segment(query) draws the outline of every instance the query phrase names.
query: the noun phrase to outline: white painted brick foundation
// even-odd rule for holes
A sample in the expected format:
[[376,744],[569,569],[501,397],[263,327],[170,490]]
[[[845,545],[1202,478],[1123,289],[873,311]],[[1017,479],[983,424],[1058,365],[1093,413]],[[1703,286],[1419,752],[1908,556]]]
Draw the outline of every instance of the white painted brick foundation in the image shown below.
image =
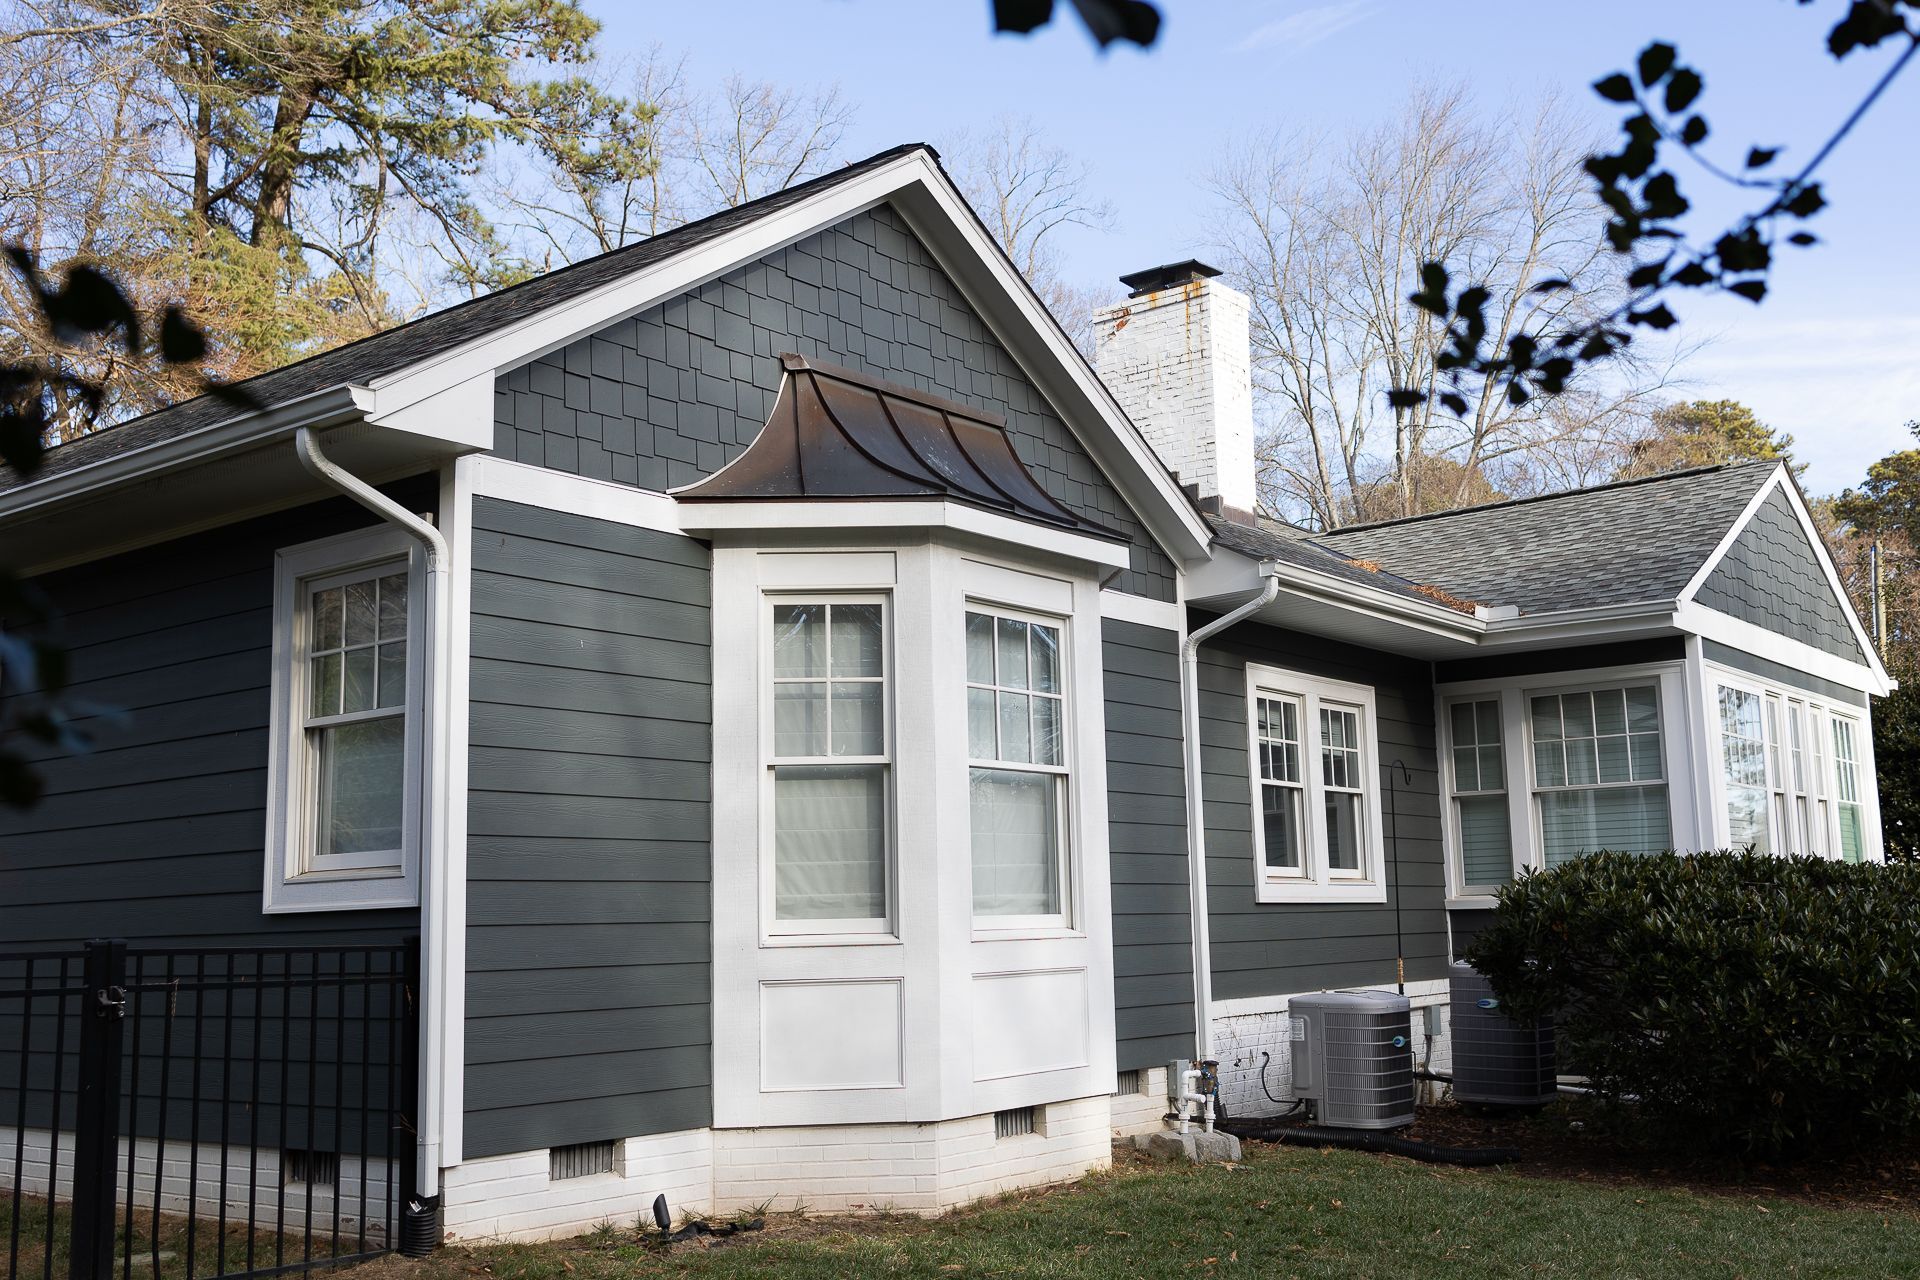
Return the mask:
[[[353,1154],[339,1157],[335,1186],[309,1188],[303,1183],[283,1183],[280,1151],[262,1147],[256,1157],[243,1145],[229,1152],[224,1172],[226,1218],[245,1222],[251,1197],[256,1220],[304,1229],[310,1204],[315,1231],[332,1231],[337,1197],[342,1238],[358,1238],[364,1177],[368,1240],[383,1244],[391,1167],[384,1159],[365,1163]],[[217,1215],[222,1203],[222,1159],[218,1143],[201,1143],[197,1161],[187,1140],[159,1143],[148,1138],[120,1141],[115,1184],[121,1196],[126,1195],[128,1159],[132,1156],[135,1209],[153,1210],[157,1182],[160,1211],[184,1215],[191,1200],[200,1216]],[[0,1185],[12,1186],[18,1152],[21,1190],[35,1196],[70,1198],[74,1134],[62,1131],[55,1153],[52,1131],[36,1128],[17,1129],[0,1125]]]
[[627,1228],[643,1217],[650,1221],[654,1197],[665,1193],[675,1215],[708,1213],[712,1207],[713,1141],[708,1129],[624,1139],[612,1172],[552,1182],[548,1149],[469,1160],[444,1174],[442,1194],[443,1230],[453,1239],[501,1238],[535,1240],[578,1234],[608,1220]]
[[1156,1132],[1164,1126],[1164,1118],[1167,1111],[1167,1068],[1161,1067],[1141,1070],[1141,1089],[1136,1093],[1114,1095],[1112,1099],[1111,1129],[1115,1139],[1130,1137],[1136,1134]]
[[[1285,1012],[1287,996],[1257,1001],[1240,1001],[1217,1005],[1211,1028],[1213,1054],[1220,1064],[1221,1101],[1230,1116],[1258,1117],[1277,1114],[1292,1100],[1291,1023]],[[1446,982],[1409,983],[1407,993],[1412,1010],[1415,1068],[1447,1073],[1451,1068]],[[1416,1081],[1416,1100],[1422,1104],[1437,1101],[1444,1087],[1429,1081]],[[1438,1031],[1429,1050],[1422,1011],[1430,1006],[1438,1009]],[[1261,1087],[1263,1057],[1265,1064],[1265,1088]],[[1393,990],[1390,984],[1376,989]]]
[[[449,1239],[545,1239],[577,1234],[608,1220],[626,1227],[649,1213],[654,1196],[665,1193],[676,1216],[731,1213],[768,1206],[780,1210],[936,1213],[1009,1191],[1071,1180],[1110,1164],[1115,1109],[1105,1095],[1042,1105],[1035,1133],[996,1139],[993,1114],[928,1124],[887,1124],[704,1130],[626,1139],[614,1172],[551,1182],[547,1150],[469,1160],[444,1176],[442,1220]],[[1155,1099],[1155,1122],[1165,1103]]]

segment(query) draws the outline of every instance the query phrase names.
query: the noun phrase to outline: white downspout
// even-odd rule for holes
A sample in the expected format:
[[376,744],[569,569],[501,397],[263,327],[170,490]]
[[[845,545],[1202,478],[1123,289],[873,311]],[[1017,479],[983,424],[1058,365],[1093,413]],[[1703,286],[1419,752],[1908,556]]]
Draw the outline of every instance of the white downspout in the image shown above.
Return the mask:
[[[300,427],[295,434],[295,452],[302,467],[317,480],[357,502],[423,544],[426,556],[427,631],[423,648],[428,670],[422,710],[425,732],[426,780],[421,837],[422,908],[420,915],[423,987],[433,988],[433,973],[445,971],[449,926],[446,916],[446,896],[439,872],[445,867],[450,798],[447,783],[451,663],[445,650],[452,635],[449,585],[450,553],[446,538],[436,527],[325,457],[312,428]],[[423,1197],[437,1196],[441,1147],[441,1085],[445,1068],[444,1023],[435,1011],[425,1010],[423,1000],[417,1109],[418,1185],[414,1190]]]
[[1210,1011],[1211,1001],[1210,946],[1207,893],[1203,782],[1197,680],[1198,648],[1203,641],[1263,609],[1278,597],[1280,565],[1276,562],[1263,561],[1257,570],[1265,582],[1260,593],[1225,615],[1189,634],[1182,647],[1182,692],[1183,732],[1186,754],[1190,903],[1196,1030],[1195,1061],[1211,1059]]

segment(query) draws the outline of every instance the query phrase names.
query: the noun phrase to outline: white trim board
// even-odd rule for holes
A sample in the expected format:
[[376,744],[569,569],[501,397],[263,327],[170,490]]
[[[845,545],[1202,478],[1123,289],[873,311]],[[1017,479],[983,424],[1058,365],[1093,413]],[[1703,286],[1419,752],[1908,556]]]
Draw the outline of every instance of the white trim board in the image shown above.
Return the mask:
[[[1314,993],[1305,991],[1276,995],[1268,995],[1217,1000],[1210,1004],[1210,1017],[1214,1020],[1238,1017],[1285,1014],[1290,1000],[1301,995]],[[1410,1001],[1431,999],[1448,996],[1450,980],[1442,978],[1406,982],[1405,994]],[[1389,981],[1375,984],[1343,987],[1338,990],[1395,991],[1395,984]]]
[[1165,602],[1108,589],[1099,593],[1101,618],[1129,622],[1172,632],[1183,636],[1185,628],[1185,610],[1179,603]]

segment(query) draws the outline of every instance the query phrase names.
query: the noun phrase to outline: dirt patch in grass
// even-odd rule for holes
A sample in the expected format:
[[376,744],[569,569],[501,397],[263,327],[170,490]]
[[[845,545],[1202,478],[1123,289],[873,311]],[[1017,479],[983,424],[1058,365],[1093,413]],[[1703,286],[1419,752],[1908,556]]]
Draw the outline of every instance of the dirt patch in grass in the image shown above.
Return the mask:
[[1718,1195],[1778,1197],[1826,1207],[1920,1212],[1920,1145],[1905,1144],[1866,1155],[1817,1154],[1792,1163],[1742,1162],[1685,1148],[1684,1140],[1652,1148],[1627,1139],[1596,1104],[1568,1099],[1538,1112],[1503,1112],[1450,1104],[1421,1106],[1416,1123],[1397,1135],[1451,1147],[1508,1147],[1522,1153],[1514,1172],[1610,1186],[1678,1189]]

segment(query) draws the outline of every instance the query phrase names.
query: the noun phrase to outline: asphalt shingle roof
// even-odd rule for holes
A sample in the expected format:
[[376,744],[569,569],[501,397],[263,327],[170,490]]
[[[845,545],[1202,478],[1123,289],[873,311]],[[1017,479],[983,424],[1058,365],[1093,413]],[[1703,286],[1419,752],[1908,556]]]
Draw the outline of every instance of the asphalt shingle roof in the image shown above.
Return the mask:
[[1336,554],[1376,562],[1389,572],[1479,604],[1517,606],[1524,614],[1675,599],[1713,550],[1778,463],[1763,461],[1700,468],[1562,493],[1337,530],[1315,537]]
[[1279,562],[1431,604],[1437,601],[1432,593],[1419,591],[1418,584],[1396,574],[1357,563],[1339,551],[1330,550],[1308,531],[1271,522],[1257,527],[1234,522],[1215,515],[1207,515],[1217,543],[1248,556]]
[[[455,347],[719,237],[922,148],[922,143],[895,147],[822,176],[642,241],[547,273],[520,284],[449,307],[408,323],[237,383],[264,405],[277,405],[345,385],[362,384]],[[48,451],[36,480],[229,421],[244,414],[225,401],[202,395],[97,432]],[[9,469],[0,467],[0,492],[18,487],[23,481]]]

